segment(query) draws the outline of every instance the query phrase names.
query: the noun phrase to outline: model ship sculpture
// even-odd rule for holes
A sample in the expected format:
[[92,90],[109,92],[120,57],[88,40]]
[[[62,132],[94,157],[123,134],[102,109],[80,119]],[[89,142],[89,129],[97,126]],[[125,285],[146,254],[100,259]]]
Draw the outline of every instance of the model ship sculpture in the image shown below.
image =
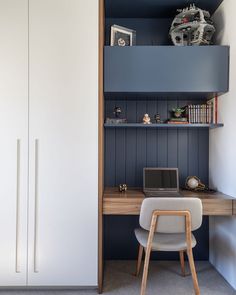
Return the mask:
[[183,9],[177,10],[179,13],[174,19],[171,26],[170,33],[171,38],[174,45],[182,46],[187,45],[189,46],[194,45],[209,45],[211,41],[213,35],[215,31],[215,26],[214,28],[213,22],[210,17],[210,13],[197,7],[193,4]]

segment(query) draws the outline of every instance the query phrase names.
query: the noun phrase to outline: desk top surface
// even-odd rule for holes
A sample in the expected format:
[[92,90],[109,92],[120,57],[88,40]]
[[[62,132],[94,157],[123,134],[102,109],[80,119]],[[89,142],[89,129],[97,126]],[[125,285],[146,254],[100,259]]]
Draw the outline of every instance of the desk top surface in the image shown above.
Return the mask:
[[[120,199],[143,199],[145,196],[142,190],[142,188],[130,188],[125,192],[119,192],[118,188],[116,187],[106,187],[104,191],[104,199],[112,199],[116,198]],[[185,190],[180,190],[181,195],[183,195],[183,197],[196,197],[201,199],[216,200],[214,199],[229,200],[234,200],[234,198],[228,195],[218,192],[197,192]]]

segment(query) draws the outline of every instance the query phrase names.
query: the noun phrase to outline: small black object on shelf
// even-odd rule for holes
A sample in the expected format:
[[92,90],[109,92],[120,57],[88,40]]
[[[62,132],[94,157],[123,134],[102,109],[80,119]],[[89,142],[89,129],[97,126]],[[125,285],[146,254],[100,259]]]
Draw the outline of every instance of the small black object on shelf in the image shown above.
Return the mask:
[[155,121],[155,123],[160,124],[164,123],[163,122],[162,120],[161,122],[161,118],[160,114],[157,113],[154,117]]

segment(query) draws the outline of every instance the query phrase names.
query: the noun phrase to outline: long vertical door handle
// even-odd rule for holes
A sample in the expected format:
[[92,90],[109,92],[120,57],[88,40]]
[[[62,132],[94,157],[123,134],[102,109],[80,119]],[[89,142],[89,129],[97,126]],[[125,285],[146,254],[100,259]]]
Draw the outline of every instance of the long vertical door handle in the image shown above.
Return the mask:
[[16,144],[16,241],[15,260],[15,271],[16,273],[20,273],[20,269],[19,252],[19,238],[20,222],[19,218],[20,218],[20,177],[20,139],[17,139]]
[[37,253],[38,249],[38,139],[35,139],[35,185],[34,189],[35,196],[34,215],[34,271],[36,274],[39,270],[38,269],[38,257]]

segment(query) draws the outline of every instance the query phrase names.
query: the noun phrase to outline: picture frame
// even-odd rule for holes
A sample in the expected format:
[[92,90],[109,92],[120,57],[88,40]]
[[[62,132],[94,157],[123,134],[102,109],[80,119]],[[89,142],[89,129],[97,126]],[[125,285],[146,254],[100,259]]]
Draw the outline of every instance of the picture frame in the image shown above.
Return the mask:
[[120,47],[127,46],[135,46],[136,44],[136,31],[128,28],[116,25],[112,25],[111,28],[111,40],[110,45],[113,46],[122,46]]

